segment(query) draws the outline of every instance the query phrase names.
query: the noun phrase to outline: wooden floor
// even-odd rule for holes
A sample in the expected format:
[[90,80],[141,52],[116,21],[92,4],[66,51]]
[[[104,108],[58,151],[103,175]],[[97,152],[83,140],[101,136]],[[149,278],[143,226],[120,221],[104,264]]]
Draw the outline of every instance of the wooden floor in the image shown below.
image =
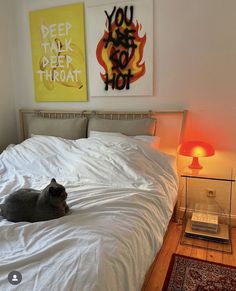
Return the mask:
[[209,261],[221,263],[236,266],[236,228],[232,229],[233,254],[229,254],[217,251],[214,251],[201,248],[198,248],[191,246],[182,245],[179,243],[181,235],[182,225],[177,224],[172,222],[169,226],[163,245],[160,251],[150,277],[143,289],[143,290],[148,291],[156,291],[161,290],[163,285],[166,274],[172,254],[175,253],[202,259]]

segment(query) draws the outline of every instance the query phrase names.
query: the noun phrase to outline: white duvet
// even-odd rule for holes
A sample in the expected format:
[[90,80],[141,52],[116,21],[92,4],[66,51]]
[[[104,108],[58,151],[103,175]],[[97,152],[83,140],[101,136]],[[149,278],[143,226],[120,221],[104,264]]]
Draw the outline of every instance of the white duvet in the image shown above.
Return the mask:
[[[14,290],[31,291],[35,290],[70,291],[88,291],[92,290],[105,291],[129,291],[141,289],[146,273],[161,246],[164,234],[171,217],[177,194],[177,178],[173,165],[173,159],[141,142],[122,135],[100,134],[89,138],[72,141],[54,137],[35,136],[18,145],[8,147],[0,156],[0,204],[4,202],[4,197],[21,187],[43,189],[54,176],[57,181],[65,186],[68,194],[67,202],[70,208],[69,214],[59,219],[44,222],[30,223],[25,222],[17,223],[8,222],[0,216],[0,290]],[[15,287],[8,282],[8,273],[14,270],[19,271],[22,275],[22,282]]]

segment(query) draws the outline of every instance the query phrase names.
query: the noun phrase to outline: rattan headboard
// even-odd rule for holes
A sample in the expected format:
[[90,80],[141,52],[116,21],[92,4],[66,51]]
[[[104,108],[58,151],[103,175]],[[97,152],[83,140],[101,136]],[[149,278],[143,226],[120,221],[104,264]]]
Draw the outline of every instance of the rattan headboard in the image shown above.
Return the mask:
[[20,109],[20,120],[21,140],[27,139],[27,124],[31,116],[38,116],[48,118],[56,118],[61,119],[65,118],[86,117],[88,118],[93,117],[99,117],[107,119],[135,119],[148,117],[157,118],[157,126],[156,133],[161,139],[161,148],[171,149],[176,149],[179,144],[183,138],[185,124],[187,112],[186,110],[178,111],[143,111],[145,112],[133,111],[134,112],[128,111],[124,112],[120,111],[75,111],[49,110],[27,109]]

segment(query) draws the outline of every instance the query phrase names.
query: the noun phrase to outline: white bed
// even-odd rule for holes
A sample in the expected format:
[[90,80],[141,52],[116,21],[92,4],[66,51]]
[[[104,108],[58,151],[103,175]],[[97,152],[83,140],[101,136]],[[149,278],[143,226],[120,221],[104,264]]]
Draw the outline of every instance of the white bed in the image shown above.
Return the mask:
[[[0,204],[4,202],[4,198],[11,192],[19,188],[32,188],[41,189],[48,184],[52,177],[65,186],[68,194],[67,202],[70,208],[69,214],[59,219],[44,222],[30,223],[25,222],[17,223],[8,222],[0,216],[0,290],[51,290],[55,291],[92,290],[132,291],[141,289],[147,272],[161,246],[166,229],[172,215],[177,196],[178,184],[174,158],[150,147],[147,143],[121,134],[112,134],[100,133],[87,138],[75,140],[70,140],[57,137],[36,135],[15,146],[10,146],[0,155]],[[8,273],[14,270],[19,271],[22,275],[22,281],[16,288],[10,284],[7,279]]]

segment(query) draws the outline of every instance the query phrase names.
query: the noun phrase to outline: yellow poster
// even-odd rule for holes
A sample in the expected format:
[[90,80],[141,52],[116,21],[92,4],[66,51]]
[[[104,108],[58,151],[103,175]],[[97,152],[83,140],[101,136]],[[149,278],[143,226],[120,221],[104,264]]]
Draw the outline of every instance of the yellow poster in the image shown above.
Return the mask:
[[58,101],[87,101],[86,63],[84,32],[84,11],[83,3],[74,4],[56,7],[40,10],[30,12],[30,26],[32,53],[33,68],[36,102]]

